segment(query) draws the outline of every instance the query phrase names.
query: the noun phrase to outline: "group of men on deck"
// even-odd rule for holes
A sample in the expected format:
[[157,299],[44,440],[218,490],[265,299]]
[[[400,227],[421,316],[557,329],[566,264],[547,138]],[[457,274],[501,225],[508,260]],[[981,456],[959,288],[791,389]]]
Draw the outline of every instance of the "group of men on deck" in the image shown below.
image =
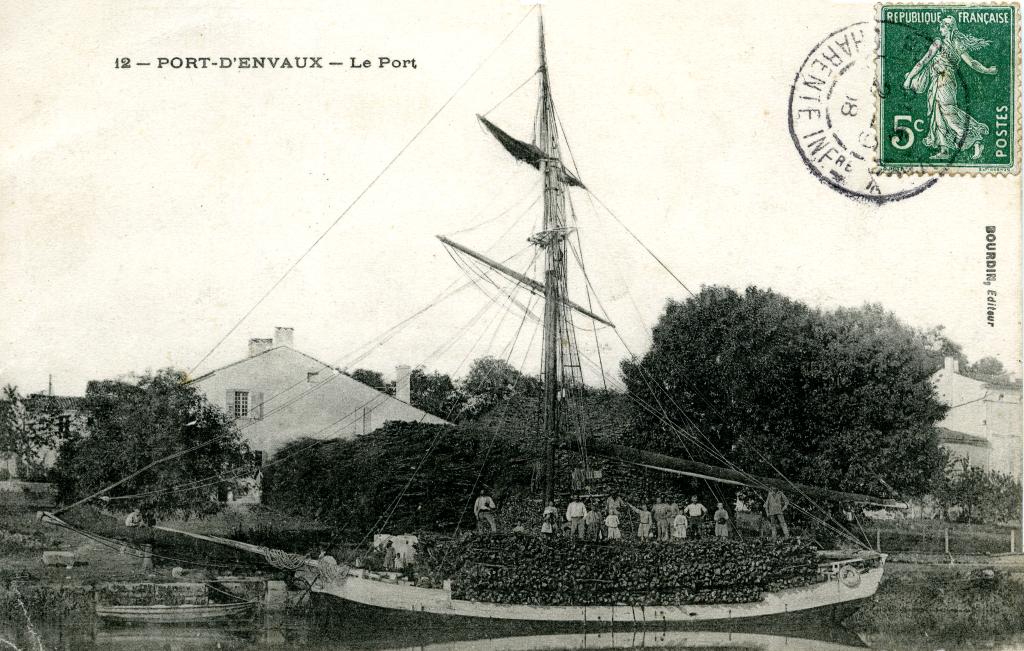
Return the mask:
[[[643,541],[655,539],[661,542],[677,541],[688,538],[699,538],[705,533],[703,523],[710,512],[695,495],[681,509],[677,503],[669,503],[661,496],[649,509],[645,502],[638,507],[625,501],[619,494],[613,493],[607,497],[602,506],[595,502],[588,504],[578,495],[573,497],[563,512],[549,501],[542,512],[540,533],[544,535],[561,535],[588,540],[622,540],[623,516],[629,508],[637,517],[637,539]],[[784,513],[790,503],[781,491],[773,487],[769,489],[763,508],[774,539],[778,536],[777,526],[784,537],[789,537],[789,532]],[[473,506],[479,529],[497,530],[495,518],[496,505],[486,491],[482,491]],[[729,512],[721,501],[712,516],[715,537],[728,538],[734,530]],[[736,510],[750,512],[744,501],[737,497]],[[520,522],[512,531],[525,532],[525,527]]]

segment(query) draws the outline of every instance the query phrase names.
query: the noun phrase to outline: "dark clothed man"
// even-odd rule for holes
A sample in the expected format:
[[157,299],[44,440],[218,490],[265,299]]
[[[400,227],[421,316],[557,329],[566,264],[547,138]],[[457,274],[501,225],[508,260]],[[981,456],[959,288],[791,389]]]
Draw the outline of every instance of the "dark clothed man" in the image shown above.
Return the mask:
[[782,529],[783,538],[788,538],[789,532],[787,524],[784,517],[784,512],[789,505],[789,501],[784,494],[778,489],[773,487],[769,489],[767,496],[764,502],[764,510],[771,528],[772,539],[778,539],[777,527]]
[[592,508],[584,518],[587,540],[597,541],[602,538],[602,522],[603,518],[601,512],[596,508]]

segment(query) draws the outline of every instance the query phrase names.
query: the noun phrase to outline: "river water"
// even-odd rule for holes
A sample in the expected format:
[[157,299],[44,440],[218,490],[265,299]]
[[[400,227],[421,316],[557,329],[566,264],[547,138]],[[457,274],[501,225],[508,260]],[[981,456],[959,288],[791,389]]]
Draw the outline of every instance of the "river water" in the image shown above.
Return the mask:
[[402,613],[353,613],[321,603],[315,608],[286,614],[263,613],[246,620],[203,625],[112,625],[85,617],[58,622],[0,621],[0,649],[120,650],[183,651],[214,649],[396,649],[457,650],[488,649],[513,651],[575,649],[624,649],[641,648],[758,651],[848,651],[859,649],[884,649],[888,651],[922,651],[926,650],[963,651],[981,649],[999,651],[1024,650],[1024,634],[1013,637],[973,635],[963,630],[953,638],[930,638],[927,631],[901,630],[869,635],[856,633],[830,623],[762,626],[750,622],[742,627],[678,631],[624,631],[524,628],[507,623],[428,621],[410,619]]

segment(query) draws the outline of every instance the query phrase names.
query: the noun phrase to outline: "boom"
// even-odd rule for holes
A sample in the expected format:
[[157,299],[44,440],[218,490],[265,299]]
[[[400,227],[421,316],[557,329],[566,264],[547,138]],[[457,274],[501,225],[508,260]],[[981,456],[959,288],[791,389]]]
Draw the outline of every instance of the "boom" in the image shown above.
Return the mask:
[[[545,292],[544,284],[517,272],[502,264],[488,257],[474,251],[444,236],[438,235],[437,238],[446,245],[458,250],[508,276],[520,283],[534,294],[543,296]],[[613,328],[614,324],[564,297],[561,298],[562,303],[576,311],[596,321]]]

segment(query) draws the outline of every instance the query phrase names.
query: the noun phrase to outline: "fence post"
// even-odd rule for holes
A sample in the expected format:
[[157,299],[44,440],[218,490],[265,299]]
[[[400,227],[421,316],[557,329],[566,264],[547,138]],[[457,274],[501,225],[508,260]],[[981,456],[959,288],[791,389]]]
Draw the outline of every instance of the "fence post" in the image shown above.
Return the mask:
[[1016,544],[1017,530],[1011,528],[1010,533],[1010,554],[1016,553]]
[[949,547],[949,529],[948,527],[944,529],[944,549],[946,554],[949,555],[950,552]]
[[880,541],[880,529],[876,528],[876,551],[881,552]]

